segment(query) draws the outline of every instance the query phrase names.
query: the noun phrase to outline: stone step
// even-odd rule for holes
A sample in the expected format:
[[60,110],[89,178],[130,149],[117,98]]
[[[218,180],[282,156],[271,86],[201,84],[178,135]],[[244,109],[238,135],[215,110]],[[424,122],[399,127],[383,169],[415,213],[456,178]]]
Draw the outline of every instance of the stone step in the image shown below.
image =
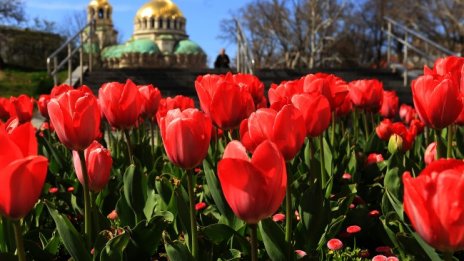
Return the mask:
[[[125,82],[127,78],[139,85],[146,84],[152,84],[160,89],[164,96],[172,96],[178,94],[195,97],[196,95],[194,84],[195,80],[199,75],[210,74],[223,74],[227,72],[223,70],[207,69],[198,70],[194,69],[190,70],[182,69],[118,69],[106,70],[100,69],[88,74],[84,77],[84,83],[90,87],[96,92],[103,83],[110,82]],[[401,76],[388,70],[342,68],[343,69],[325,69],[303,70],[279,69],[274,70],[268,69],[257,70],[255,74],[265,84],[266,88],[270,87],[271,83],[279,83],[285,80],[294,80],[310,73],[322,72],[335,74],[345,80],[350,81],[358,79],[364,79],[375,78],[382,81],[386,90],[394,90],[397,92],[401,102],[410,104],[412,103],[410,87],[403,87],[403,81]]]

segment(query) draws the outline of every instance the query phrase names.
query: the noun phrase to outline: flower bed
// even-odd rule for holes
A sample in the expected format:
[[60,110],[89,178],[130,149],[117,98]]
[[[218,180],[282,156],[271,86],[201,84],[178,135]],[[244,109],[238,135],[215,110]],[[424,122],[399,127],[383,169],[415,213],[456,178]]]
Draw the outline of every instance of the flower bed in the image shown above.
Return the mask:
[[[272,85],[266,96],[263,84],[251,74],[201,75],[195,83],[201,109],[196,109],[192,98],[180,96],[162,98],[158,89],[152,86],[138,86],[129,80],[125,83],[106,83],[100,89],[97,98],[86,85],[75,89],[65,85],[56,86],[49,95],[42,95],[36,102],[26,95],[0,100],[0,259],[67,260],[177,260],[431,260],[463,258],[464,243],[462,193],[464,165],[464,131],[459,127],[464,118],[461,80],[464,58],[449,57],[436,60],[435,65],[411,84],[415,107],[400,105],[396,93],[383,90],[382,83],[374,79],[346,82],[336,76],[320,73]],[[38,130],[31,123],[34,102],[46,120]]]

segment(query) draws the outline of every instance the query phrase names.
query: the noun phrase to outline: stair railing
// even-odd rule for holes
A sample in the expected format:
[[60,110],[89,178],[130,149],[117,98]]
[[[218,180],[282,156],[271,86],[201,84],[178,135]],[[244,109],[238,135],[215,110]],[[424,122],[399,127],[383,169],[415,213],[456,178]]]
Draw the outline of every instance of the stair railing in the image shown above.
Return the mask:
[[[408,80],[408,65],[409,51],[414,52],[432,64],[440,56],[447,55],[460,56],[460,53],[453,52],[436,42],[426,37],[417,31],[407,27],[401,23],[385,15],[384,19],[387,27],[382,29],[387,35],[387,63],[391,64],[392,44],[392,40],[395,40],[403,45],[402,51],[403,55],[402,63],[404,68],[403,75],[403,82],[404,86],[407,86]],[[432,54],[432,51],[435,51],[436,55]],[[419,41],[422,45],[418,45]]]
[[[93,19],[83,27],[74,35],[69,38],[55,51],[51,55],[47,57],[47,70],[49,75],[53,77],[53,79],[55,86],[58,85],[58,72],[62,69],[67,65],[68,83],[70,85],[72,85],[72,60],[75,54],[79,51],[80,79],[80,84],[82,85],[84,70],[84,44],[88,43],[89,48],[88,53],[88,68],[89,72],[92,72],[93,56],[93,43],[92,43],[95,27],[95,19]],[[64,49],[67,49],[67,55],[63,60],[59,61],[59,56]],[[88,29],[88,33],[84,32]]]
[[238,20],[234,18],[234,20],[236,24],[236,30],[237,30],[236,34],[238,47],[237,50],[237,59],[236,63],[238,72],[243,73],[253,74],[254,72],[254,67],[255,61],[252,53],[248,46],[248,44],[247,39],[241,26]]

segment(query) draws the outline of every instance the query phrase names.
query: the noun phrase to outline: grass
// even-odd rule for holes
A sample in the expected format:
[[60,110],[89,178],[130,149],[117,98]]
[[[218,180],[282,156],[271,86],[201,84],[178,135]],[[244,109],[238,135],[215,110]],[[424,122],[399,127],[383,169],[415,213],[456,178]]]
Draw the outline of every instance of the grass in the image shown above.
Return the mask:
[[[0,97],[4,97],[17,96],[21,94],[26,94],[30,96],[37,97],[41,94],[49,93],[53,85],[53,79],[48,75],[46,71],[25,71],[17,69],[8,69],[0,71]],[[60,72],[58,76],[59,82],[63,82],[66,77],[66,72]]]

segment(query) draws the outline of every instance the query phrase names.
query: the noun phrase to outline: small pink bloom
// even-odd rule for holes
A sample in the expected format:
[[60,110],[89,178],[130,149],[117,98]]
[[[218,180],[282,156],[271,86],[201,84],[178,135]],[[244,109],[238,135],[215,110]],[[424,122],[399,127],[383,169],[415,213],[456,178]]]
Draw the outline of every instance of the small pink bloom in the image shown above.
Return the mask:
[[352,225],[352,226],[347,227],[346,231],[350,234],[355,234],[360,232],[361,231],[361,227],[356,225]]
[[298,211],[296,209],[295,212],[295,217],[297,221],[300,221],[300,216]]
[[383,255],[377,255],[373,257],[372,260],[373,261],[386,261],[387,259],[387,257]]
[[200,202],[195,205],[195,210],[198,211],[202,210],[207,207],[207,204],[204,202]]
[[60,190],[56,187],[52,187],[49,189],[49,193],[52,194],[54,194],[58,192]]
[[305,251],[301,250],[295,250],[296,255],[298,255],[298,257],[303,257],[307,255],[307,253]]
[[368,165],[381,162],[385,160],[384,159],[382,155],[383,154],[372,153],[370,154],[369,154],[366,160],[366,165]]
[[386,261],[399,261],[399,259],[395,256],[391,256],[387,258]]
[[68,186],[67,191],[71,193],[71,192],[75,192],[73,191],[75,190],[74,187],[69,187]]
[[285,215],[281,213],[277,213],[279,214],[275,214],[272,218],[273,221],[276,222],[281,222],[285,220]]
[[342,178],[346,180],[350,180],[352,177],[352,175],[348,173],[344,173],[342,176]]
[[371,211],[367,214],[371,217],[378,217],[380,216],[380,212],[377,210],[373,210]]
[[355,204],[351,204],[350,203],[349,208],[352,209],[356,208],[356,205]]
[[336,251],[342,248],[343,248],[343,244],[342,241],[336,238],[332,238],[334,239],[330,239],[327,243],[327,247],[331,250]]
[[111,220],[116,220],[118,217],[118,212],[117,214],[116,210],[113,210],[112,212],[107,215],[107,218]]

